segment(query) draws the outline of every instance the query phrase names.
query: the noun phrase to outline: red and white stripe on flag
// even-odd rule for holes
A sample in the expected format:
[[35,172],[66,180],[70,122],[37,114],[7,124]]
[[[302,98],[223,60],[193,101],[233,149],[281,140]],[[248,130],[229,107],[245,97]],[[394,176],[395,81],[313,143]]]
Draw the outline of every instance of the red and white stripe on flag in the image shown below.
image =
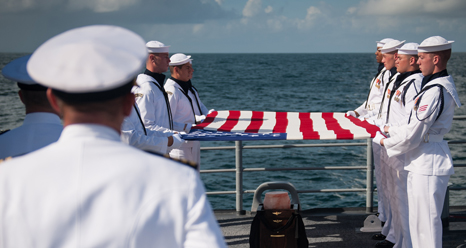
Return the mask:
[[324,140],[347,139],[364,139],[374,137],[379,128],[366,122],[351,116],[345,116],[345,113],[331,112],[276,112],[244,111],[227,110],[223,111],[215,111],[208,115],[202,123],[192,128],[210,131],[232,132],[247,133],[287,133],[287,140],[300,140],[307,139]]

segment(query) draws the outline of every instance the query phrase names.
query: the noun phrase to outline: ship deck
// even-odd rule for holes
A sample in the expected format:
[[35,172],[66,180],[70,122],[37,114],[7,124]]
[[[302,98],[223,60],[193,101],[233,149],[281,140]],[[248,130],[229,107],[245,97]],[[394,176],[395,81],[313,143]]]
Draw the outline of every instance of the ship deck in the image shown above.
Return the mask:
[[[369,247],[373,247],[378,241],[370,239],[374,233],[362,232],[360,230],[367,215],[365,208],[333,208],[331,209],[314,209],[301,211],[309,243],[309,247],[315,248],[342,247],[352,248]],[[233,210],[215,210],[215,214],[224,235],[225,240],[230,248],[244,248],[249,247],[249,238],[250,226],[254,216],[249,210],[245,215],[239,215]],[[448,219],[449,224],[447,228],[444,228],[443,243],[443,248],[466,248],[466,206],[459,207],[451,206]]]

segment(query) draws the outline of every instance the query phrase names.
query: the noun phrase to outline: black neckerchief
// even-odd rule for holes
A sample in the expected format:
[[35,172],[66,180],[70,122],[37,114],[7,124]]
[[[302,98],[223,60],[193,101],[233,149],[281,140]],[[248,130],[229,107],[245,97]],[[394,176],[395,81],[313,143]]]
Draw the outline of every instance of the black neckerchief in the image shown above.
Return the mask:
[[174,81],[182,88],[185,93],[189,92],[192,88],[192,85],[191,80],[186,81],[182,81],[174,78],[173,77],[169,78]]
[[404,80],[408,77],[414,74],[420,73],[420,70],[414,70],[416,71],[411,71],[403,73],[400,73],[397,77],[397,78],[394,83],[393,90],[394,91],[396,91]]
[[[170,79],[176,82],[182,89],[183,94],[187,97],[191,104],[192,109],[194,117],[195,117],[196,114],[195,113],[192,101],[193,100],[189,97],[188,92],[191,91],[196,101],[200,116],[201,114],[202,116],[202,111],[200,106],[198,98],[196,96],[195,89],[191,82],[191,80],[186,81],[182,81],[171,77]],[[193,122],[196,123],[196,122],[197,121]]]
[[449,75],[446,69],[437,73],[431,74],[433,75],[426,76],[423,78],[421,86],[421,89],[429,82],[437,78],[444,77],[448,76]]
[[[387,114],[386,119],[386,123],[390,122],[389,121],[389,117],[391,104],[391,101],[397,90],[401,85],[404,80],[411,75],[415,74],[420,73],[420,70],[417,70],[408,72],[402,73],[400,73],[397,77],[394,83],[388,104]],[[403,103],[404,105],[404,100]]]
[[397,72],[397,68],[395,66],[389,70],[391,74],[389,77],[389,80],[390,82],[393,77]]
[[379,63],[378,68],[378,73],[377,73],[378,75],[383,68],[384,68],[384,64],[383,63]]
[[156,73],[152,72],[147,69],[144,72],[144,74],[148,75],[154,78],[160,85],[161,86],[163,86],[166,76],[165,75],[160,73]]
[[173,119],[171,109],[169,102],[168,96],[164,88],[163,87],[164,81],[166,76],[163,74],[158,73],[154,73],[146,69],[144,73],[144,74],[148,75],[152,77],[156,80],[156,82],[152,82],[159,88],[159,90],[163,93],[166,104],[167,111],[169,120],[169,129],[172,130],[173,130]]

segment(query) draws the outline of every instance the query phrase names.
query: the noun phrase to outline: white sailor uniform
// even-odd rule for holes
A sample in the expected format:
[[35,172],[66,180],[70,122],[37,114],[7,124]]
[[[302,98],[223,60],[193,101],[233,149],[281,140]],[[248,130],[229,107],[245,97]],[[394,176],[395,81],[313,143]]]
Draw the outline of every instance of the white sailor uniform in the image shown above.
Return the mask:
[[2,163],[0,167],[0,242],[3,247],[185,247],[226,247],[222,233],[213,214],[198,173],[195,169],[159,156],[150,154],[121,143],[117,131],[105,126],[92,124],[74,124],[66,127],[57,142],[38,151]]
[[[384,186],[384,175],[383,171],[381,167],[381,153],[382,149],[378,144],[373,144],[372,149],[373,154],[374,172],[377,186],[378,206],[379,219],[383,222],[387,222],[389,213],[388,206],[384,203],[389,199],[384,194],[385,192],[383,188]],[[391,76],[396,74],[396,69],[395,67],[390,70],[384,68],[382,73],[379,74],[378,79],[371,88],[371,95],[374,94],[372,106],[374,107],[365,113],[367,118],[372,118],[371,120],[375,121],[380,110],[380,106],[385,93],[386,86],[392,78]],[[384,228],[389,228],[389,224],[385,223],[386,227]]]
[[[377,169],[376,171],[377,189],[378,195],[383,197],[378,200],[382,206],[382,212],[379,212],[379,219],[385,223],[382,229],[381,233],[386,236],[386,240],[395,243],[395,234],[394,227],[392,224],[392,208],[390,198],[391,190],[393,187],[389,168],[387,164],[387,157],[385,150],[379,145],[374,144],[373,146],[374,154],[374,164]],[[368,122],[374,123],[380,126],[384,125],[385,123],[389,102],[393,85],[399,73],[396,72],[396,67],[394,67],[384,75],[384,89],[379,107],[379,109],[370,113],[372,115],[368,120]],[[379,155],[375,158],[375,154]]]
[[174,134],[169,131],[165,131],[161,130],[159,131],[146,128],[145,127],[141,117],[139,109],[135,103],[132,111],[131,115],[125,118],[122,124],[121,131],[121,138],[122,142],[138,148],[143,150],[161,153],[164,154],[168,153],[168,137]]
[[26,115],[22,125],[1,135],[0,136],[0,159],[18,156],[34,151],[48,145],[53,142],[57,141],[63,129],[60,118],[56,114],[41,112],[34,112]]
[[355,109],[355,111],[359,113],[360,116],[365,116],[371,112],[379,109],[380,103],[382,98],[384,86],[384,76],[388,73],[385,67],[383,67],[372,80],[370,86],[370,90],[367,99],[362,105]]
[[[451,155],[447,142],[443,140],[443,136],[451,129],[455,105],[461,106],[452,76],[442,76],[434,79],[427,83],[417,98],[415,106],[411,113],[409,124],[397,127],[389,127],[390,138],[383,140],[389,157],[405,154],[405,170],[409,171],[407,184],[409,207],[409,225],[413,247],[442,247],[442,230],[441,215],[449,177],[454,173]],[[426,90],[429,86],[439,84],[444,87],[434,87]],[[443,106],[440,105],[443,93]]]
[[[200,99],[197,91],[193,88],[186,93],[184,91],[180,85],[171,78],[165,82],[165,89],[168,94],[171,108],[173,115],[174,121],[182,123],[194,124],[196,120],[196,116],[206,115],[208,114],[208,110]],[[200,141],[187,141],[186,143],[182,144],[180,148],[170,151],[170,156],[174,158],[183,158],[195,162],[200,166]]]
[[189,132],[191,126],[186,126],[185,130],[185,123],[178,123],[173,120],[173,125],[171,128],[170,114],[163,92],[163,82],[158,82],[152,77],[146,74],[139,74],[137,78],[137,83],[139,87],[134,87],[133,92],[136,97],[136,102],[141,112],[140,113],[146,128],[153,130],[169,130]]
[[[382,159],[385,163],[387,180],[387,184],[392,220],[390,230],[394,235],[394,247],[401,247],[408,248],[412,247],[409,229],[409,215],[407,191],[407,179],[408,173],[404,168],[405,158],[404,154],[398,156],[388,157],[386,150],[382,149]],[[392,90],[387,106],[385,124],[391,126],[400,126],[408,123],[410,112],[414,105],[414,98],[420,91],[423,77],[419,70],[408,74],[399,74],[398,77],[403,77],[397,88]]]

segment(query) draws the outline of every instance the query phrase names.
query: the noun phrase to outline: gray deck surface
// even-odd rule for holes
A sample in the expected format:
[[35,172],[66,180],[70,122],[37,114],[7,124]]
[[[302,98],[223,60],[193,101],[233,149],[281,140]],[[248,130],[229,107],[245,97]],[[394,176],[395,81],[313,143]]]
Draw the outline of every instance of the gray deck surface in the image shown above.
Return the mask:
[[[370,238],[375,233],[364,233],[359,230],[368,215],[363,208],[336,208],[334,209],[316,209],[301,211],[301,215],[303,218],[309,243],[309,247],[317,248],[330,247],[358,247],[373,247],[377,241]],[[249,236],[250,226],[254,215],[247,211],[246,215],[237,215],[236,211],[222,210],[216,210],[215,214],[225,237],[226,242],[230,248],[238,248],[249,247]],[[444,229],[443,240],[443,248],[466,248],[466,206],[464,207],[450,207],[449,222],[449,227]]]

